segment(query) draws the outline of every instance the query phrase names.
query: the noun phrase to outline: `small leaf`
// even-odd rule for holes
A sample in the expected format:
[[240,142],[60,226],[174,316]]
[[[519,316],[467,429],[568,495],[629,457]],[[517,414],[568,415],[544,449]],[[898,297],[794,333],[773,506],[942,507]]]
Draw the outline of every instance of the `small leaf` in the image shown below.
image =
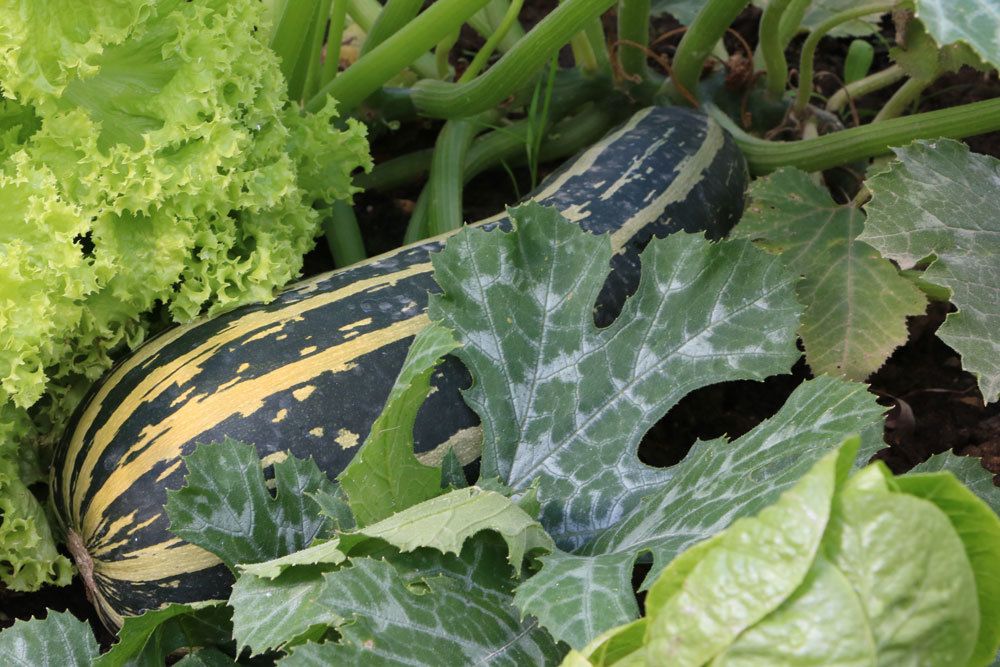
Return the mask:
[[963,367],[977,376],[984,399],[988,404],[1000,398],[1000,343],[996,334],[1000,329],[1000,275],[996,260],[1000,253],[1000,217],[996,213],[996,203],[1000,198],[1000,161],[992,157],[970,153],[966,144],[946,139],[921,141],[894,150],[899,160],[867,181],[873,197],[867,208],[869,217],[861,239],[873,245],[884,255],[908,269],[931,255],[936,258],[925,272],[926,281],[949,288],[958,313],[950,313],[938,332],[939,337],[962,356]]
[[89,624],[79,620],[70,613],[49,611],[47,618],[16,621],[11,627],[0,632],[0,654],[4,664],[13,667],[37,667],[41,665],[56,667],[90,667],[98,656],[99,648]]
[[386,402],[385,408],[372,426],[371,431],[362,448],[338,478],[357,521],[361,525],[373,523],[439,494],[441,489],[441,469],[419,463],[413,451],[413,428],[417,413],[428,393],[430,376],[445,355],[457,347],[451,333],[443,327],[431,325],[417,335],[410,347],[404,364]]
[[336,539],[331,539],[279,558],[254,564],[242,564],[238,566],[240,572],[267,579],[274,579],[287,569],[297,565],[319,565],[323,564],[338,565],[346,561],[347,557],[340,549],[340,541]]
[[323,490],[331,494],[335,487],[311,460],[303,461],[291,456],[274,464],[275,497],[268,491],[255,447],[228,439],[220,443],[198,446],[191,455],[184,458],[188,471],[185,486],[178,491],[169,491],[166,509],[171,522],[171,530],[180,537],[215,554],[232,569],[239,563],[255,563],[279,557],[304,548],[316,537],[326,522],[319,514],[319,508],[308,495]]
[[441,467],[442,473],[442,478],[441,482],[442,488],[449,488],[458,489],[468,487],[468,482],[465,475],[463,467],[453,449],[449,449],[443,458]]
[[994,0],[916,0],[916,14],[941,46],[959,42],[967,44],[982,58],[996,67],[1000,67],[1000,17]]
[[429,547],[445,553],[459,554],[468,539],[484,530],[497,532],[507,544],[511,566],[519,573],[525,555],[540,551],[551,552],[555,545],[539,523],[510,499],[500,494],[474,487],[452,491],[398,513],[378,523],[340,537],[342,544],[352,544],[361,536],[383,540],[407,553],[421,547]]
[[232,645],[230,613],[222,601],[187,604],[171,604],[160,609],[148,611],[138,616],[126,617],[118,633],[118,642],[94,663],[94,667],[131,667],[139,665],[157,666],[165,664],[168,655],[178,650],[212,646],[223,647]]
[[864,380],[881,366],[893,351],[907,340],[906,317],[922,314],[927,306],[925,297],[871,246],[856,240],[864,226],[864,213],[855,207],[836,205],[826,190],[816,184],[805,172],[787,167],[754,182],[751,188],[752,201],[734,232],[737,237],[750,239],[764,247],[780,254],[792,270],[803,276],[797,287],[798,298],[806,306],[800,331],[805,347],[807,361],[814,372],[845,376],[855,380]]

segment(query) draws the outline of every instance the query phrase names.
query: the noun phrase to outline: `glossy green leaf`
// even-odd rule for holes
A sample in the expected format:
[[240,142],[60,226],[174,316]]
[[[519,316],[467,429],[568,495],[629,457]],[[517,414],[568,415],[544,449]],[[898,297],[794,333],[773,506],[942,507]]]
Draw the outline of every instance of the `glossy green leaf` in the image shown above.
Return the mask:
[[919,290],[873,248],[857,239],[865,225],[863,212],[855,207],[836,205],[827,190],[816,184],[808,174],[793,168],[787,168],[754,182],[751,188],[751,203],[734,232],[735,236],[752,240],[768,250],[778,253],[802,279],[797,285],[797,294],[805,307],[800,332],[805,346],[806,358],[813,372],[844,376],[861,381],[881,367],[890,354],[907,340],[906,317],[923,314],[928,301]]
[[475,380],[465,397],[484,423],[482,477],[496,477],[519,493],[536,484],[542,524],[564,549],[578,547],[614,525],[650,491],[669,479],[671,473],[642,464],[635,455],[642,435],[681,398],[696,387],[739,378],[760,378],[787,370],[799,355],[793,339],[799,312],[789,276],[776,259],[740,241],[712,244],[699,237],[681,234],[653,240],[642,255],[642,277],[636,294],[626,303],[619,319],[599,330],[592,319],[595,301],[607,275],[612,248],[608,238],[589,235],[551,209],[529,204],[510,210],[516,231],[508,233],[467,228],[451,239],[443,252],[434,256],[435,276],[445,293],[431,296],[431,318],[450,326],[464,345],[455,352],[471,370]]
[[652,664],[670,664],[678,667],[703,665],[724,651],[734,640],[783,604],[805,580],[816,558],[832,512],[834,495],[851,465],[857,446],[857,442],[827,455],[775,503],[754,516],[738,520],[701,552],[695,565],[686,564],[683,585],[676,585],[670,569],[678,566],[672,563],[652,587],[647,598],[648,622],[646,641],[646,660]]
[[933,503],[946,514],[963,543],[974,574],[978,595],[980,619],[978,640],[970,664],[986,664],[997,654],[1000,646],[1000,577],[996,557],[1000,550],[1000,519],[994,511],[950,472],[930,472],[905,475],[897,479],[897,484],[903,492],[925,499]]
[[914,474],[947,471],[954,475],[959,481],[988,505],[995,513],[1000,514],[1000,489],[994,483],[994,475],[984,468],[980,459],[973,457],[956,455],[950,451],[930,457],[927,461],[915,466],[909,473]]
[[949,288],[958,311],[949,315],[937,334],[962,356],[963,367],[977,376],[985,400],[990,403],[1000,398],[1000,290],[1000,275],[996,260],[1000,253],[1000,218],[996,214],[996,202],[1000,196],[1000,161],[992,157],[972,153],[960,142],[942,139],[933,141],[920,141],[894,151],[899,159],[867,182],[873,197],[867,208],[869,217],[861,239],[873,245],[885,256],[898,262],[902,268],[909,268],[928,257],[935,257],[925,274],[926,281]]
[[319,507],[309,495],[322,490],[332,494],[334,485],[317,467],[312,460],[303,461],[291,456],[274,464],[275,496],[268,491],[257,452],[253,446],[227,439],[221,443],[199,446],[184,459],[188,472],[185,486],[178,491],[169,491],[166,510],[171,522],[170,530],[180,537],[215,554],[232,569],[238,564],[261,562],[286,555],[304,548],[319,534],[327,520],[319,515]]
[[70,613],[49,611],[47,618],[15,622],[11,627],[0,632],[0,655],[4,664],[13,667],[91,667],[99,652],[99,647],[89,624],[79,620]]
[[405,361],[382,412],[373,424],[362,448],[338,478],[355,517],[360,525],[375,523],[397,512],[435,496],[441,492],[441,469],[419,463],[413,451],[413,428],[417,413],[428,393],[430,376],[443,357],[457,346],[450,332],[442,327],[432,325],[419,333],[410,347]]

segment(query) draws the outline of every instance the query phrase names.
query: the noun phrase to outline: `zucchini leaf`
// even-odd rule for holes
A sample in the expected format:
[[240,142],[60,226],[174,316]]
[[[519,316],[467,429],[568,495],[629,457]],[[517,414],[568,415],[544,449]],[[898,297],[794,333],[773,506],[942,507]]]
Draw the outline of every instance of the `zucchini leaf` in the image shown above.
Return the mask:
[[166,664],[167,656],[178,650],[205,647],[231,648],[233,643],[230,639],[232,632],[231,613],[221,600],[190,604],[171,604],[160,609],[148,611],[138,616],[126,617],[118,635],[118,641],[108,652],[102,655],[93,663],[94,667],[156,667]]
[[380,415],[373,424],[362,448],[337,479],[347,496],[351,509],[359,525],[374,523],[411,506],[441,494],[441,468],[421,464],[413,452],[413,428],[417,413],[428,394],[430,376],[443,357],[458,346],[450,332],[442,327],[432,325],[419,333],[408,350],[407,357]]
[[1000,514],[1000,489],[993,483],[994,475],[983,467],[981,460],[974,457],[956,455],[951,452],[945,452],[931,457],[911,470],[909,474],[917,474],[944,471],[948,471],[952,474],[991,508],[995,513]]
[[958,42],[967,43],[982,59],[1000,68],[1000,15],[997,11],[995,0],[916,0],[916,13],[938,43],[943,46]]
[[198,446],[191,455],[184,457],[188,472],[185,486],[175,491],[168,491],[166,510],[171,523],[170,530],[180,537],[215,554],[232,570],[237,563],[255,563],[287,555],[307,547],[326,525],[327,519],[319,515],[319,505],[308,495],[320,491],[332,492],[334,486],[311,460],[303,461],[291,456],[274,464],[275,496],[271,495],[265,482],[261,463],[254,446],[227,439],[220,443]]
[[62,667],[90,667],[98,656],[99,648],[89,624],[79,620],[70,613],[49,611],[47,618],[15,622],[13,626],[0,632],[0,651],[4,664],[13,667],[36,667],[40,665],[58,665]]
[[986,403],[1000,399],[1000,362],[996,334],[1000,329],[1000,279],[996,259],[1000,254],[1000,219],[996,214],[996,202],[1000,196],[1000,161],[992,157],[971,153],[965,144],[947,139],[920,141],[895,150],[897,159],[887,170],[872,177],[867,184],[873,196],[866,208],[869,216],[860,239],[874,246],[886,257],[893,259],[903,268],[910,268],[929,257],[934,258],[924,275],[925,281],[948,288],[958,312],[950,314],[938,332],[939,337],[962,356],[963,367],[977,376]]
[[465,396],[484,422],[483,477],[497,477],[517,494],[536,486],[542,522],[562,550],[542,558],[543,569],[519,587],[516,600],[522,611],[537,616],[557,638],[579,648],[606,629],[635,618],[639,612],[630,585],[635,559],[651,551],[654,575],[684,548],[724,528],[736,516],[762,508],[848,434],[866,432],[866,456],[875,451],[881,410],[861,386],[826,378],[803,385],[777,417],[736,442],[699,443],[683,464],[666,470],[644,466],[635,455],[644,432],[687,392],[706,384],[739,378],[760,378],[786,370],[798,355],[794,342],[799,308],[793,297],[793,278],[778,259],[740,241],[712,244],[693,236],[677,235],[651,242],[643,256],[643,280],[617,321],[602,330],[594,327],[592,309],[607,272],[611,252],[607,239],[587,235],[549,209],[530,205],[512,210],[514,233],[467,230],[456,236],[435,260],[436,276],[445,293],[432,299],[430,315],[452,327],[463,344],[455,353],[471,368],[475,383]]
[[[534,620],[523,621],[512,603],[513,571],[504,559],[502,547],[495,535],[483,534],[467,542],[460,557],[424,549],[412,554],[388,554],[382,559],[361,557],[352,559],[350,566],[327,572],[317,567],[299,567],[286,571],[272,581],[244,575],[239,580],[233,594],[235,632],[240,645],[250,646],[255,653],[271,648],[291,644],[292,652],[280,665],[363,664],[476,664],[487,661],[499,665],[553,664],[565,653]],[[317,624],[329,624],[341,635],[338,641],[302,643],[302,638],[320,639],[308,633]]]
[[[838,13],[853,8],[856,4],[856,0],[813,0],[808,6],[802,18],[801,29],[807,31],[811,30]],[[706,4],[705,0],[653,0],[651,10],[653,14],[669,13],[684,25],[691,25],[699,12]],[[831,32],[835,36],[867,35],[876,31],[878,23],[878,15],[848,22]],[[767,6],[767,0],[754,0],[753,4],[762,8]],[[794,35],[795,31],[782,25],[782,34]]]
[[864,213],[856,207],[836,205],[828,191],[818,185],[802,170],[786,168],[753,182],[750,193],[752,201],[734,232],[735,237],[750,239],[765,249],[779,254],[802,279],[797,284],[797,295],[805,306],[800,331],[809,365],[815,374],[842,375],[855,380],[864,380],[881,366],[894,350],[907,341],[906,317],[923,314],[928,301],[920,291],[873,248],[857,239],[864,227]]

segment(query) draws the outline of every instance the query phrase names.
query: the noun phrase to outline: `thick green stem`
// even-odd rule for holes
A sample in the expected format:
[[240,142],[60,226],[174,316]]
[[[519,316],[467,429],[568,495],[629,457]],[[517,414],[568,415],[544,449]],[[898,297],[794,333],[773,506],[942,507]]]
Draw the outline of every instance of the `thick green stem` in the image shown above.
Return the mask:
[[573,44],[582,38],[589,44],[589,53],[593,54],[593,70],[585,70],[589,75],[598,72],[611,73],[611,60],[601,18],[597,16],[587,22],[582,33],[574,37]]
[[289,97],[296,101],[302,99],[310,58],[314,56],[318,58],[318,51],[310,52],[313,30],[316,20],[316,12],[319,0],[300,0],[284,4],[276,22],[270,41],[270,46],[280,59],[281,70],[287,82]]
[[323,226],[326,239],[336,267],[344,267],[366,259],[367,256],[357,219],[351,206],[347,202],[338,201],[333,203],[323,221]]
[[750,0],[709,0],[686,32],[679,45],[672,64],[672,77],[664,85],[663,91],[678,104],[696,104],[698,84],[704,63],[731,24],[747,5]]
[[781,19],[792,0],[770,0],[762,16],[759,30],[760,50],[766,74],[766,90],[771,99],[781,99],[787,86],[788,74],[788,68],[780,33]]
[[471,63],[459,79],[459,83],[465,83],[475,77],[484,67],[503,39],[518,21],[518,17],[524,0],[513,0],[509,6],[506,13],[494,33],[490,35],[483,47],[479,50]]
[[339,70],[339,64],[345,26],[348,2],[347,0],[333,0],[324,62],[319,85],[324,86],[335,78]]
[[781,44],[783,49],[787,48],[791,41],[799,31],[802,22],[813,0],[791,0],[782,17],[779,31]]
[[[538,24],[510,51],[482,75],[467,83],[448,83],[437,81],[422,81],[414,86],[412,98],[419,112],[427,116],[441,118],[454,118],[474,115],[498,106],[512,94],[530,83],[538,72],[557,54],[559,49],[584,27],[588,20],[603,13],[616,0],[567,0]],[[439,0],[431,8],[446,4],[449,0]]]
[[803,114],[807,108],[812,95],[815,53],[820,41],[827,33],[845,23],[861,17],[873,14],[879,14],[891,11],[893,7],[893,2],[877,2],[863,4],[835,15],[818,26],[812,31],[804,43],[802,49],[799,71],[799,82],[797,94],[794,106],[796,113]]
[[925,79],[911,78],[902,85],[882,107],[873,120],[874,123],[881,123],[887,120],[901,116],[920,96],[933,82],[933,79]]
[[431,167],[430,177],[426,188],[429,192],[429,200],[427,210],[428,219],[427,230],[432,237],[461,227],[463,223],[463,206],[462,193],[465,173],[466,155],[475,136],[489,123],[497,120],[495,112],[487,112],[477,117],[448,121],[440,132],[436,145]]
[[413,20],[419,12],[423,4],[423,0],[388,0],[369,31],[361,51],[362,55],[370,52]]
[[935,111],[927,112],[848,129],[808,140],[789,142],[768,141],[749,135],[713,104],[705,102],[704,109],[730,132],[746,156],[752,171],[756,174],[765,174],[784,166],[794,166],[807,171],[817,171],[888,153],[890,147],[904,145],[918,139],[951,138],[959,139],[1000,130],[1000,98]]
[[826,106],[827,110],[836,113],[840,111],[853,99],[859,98],[892,85],[905,77],[905,70],[898,63],[874,73],[862,79],[858,80],[843,87],[830,97]]
[[[377,0],[348,0],[347,13],[352,19],[365,33],[370,33],[384,8]],[[424,53],[409,66],[421,77],[432,78],[436,77],[436,71],[433,56],[429,53]]]
[[[339,76],[320,90],[306,105],[307,110],[314,111],[320,110],[329,94],[340,102],[342,113],[354,109],[366,98],[450,34],[458,29],[473,14],[487,4],[490,0],[438,0],[408,24],[356,62]],[[492,103],[485,108],[496,106]]]
[[322,63],[320,57],[326,32],[326,28],[331,8],[331,0],[320,0],[317,6],[317,12],[314,19],[310,48],[308,55],[308,62],[302,98],[308,99],[313,95],[321,84],[321,75]]
[[649,41],[650,0],[619,0],[618,9],[618,56],[622,71],[626,76],[641,81],[647,77],[647,52]]
[[[491,0],[490,4],[478,13],[469,19],[468,24],[485,39],[489,38],[499,26],[508,10],[509,4],[508,0]],[[501,52],[508,52],[525,34],[524,29],[519,22],[515,21],[511,28],[499,42],[496,48]]]

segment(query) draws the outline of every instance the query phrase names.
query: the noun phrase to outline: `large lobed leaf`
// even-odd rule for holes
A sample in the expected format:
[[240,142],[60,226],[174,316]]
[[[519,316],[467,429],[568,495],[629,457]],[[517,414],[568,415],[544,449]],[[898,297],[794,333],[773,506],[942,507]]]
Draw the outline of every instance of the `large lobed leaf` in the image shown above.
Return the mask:
[[635,455],[642,435],[689,391],[708,384],[743,378],[761,378],[787,370],[798,356],[794,332],[799,314],[791,279],[778,260],[741,241],[712,244],[697,236],[679,235],[653,240],[643,253],[640,285],[615,322],[600,330],[593,323],[593,306],[607,274],[612,250],[608,238],[588,235],[553,210],[532,204],[510,210],[515,232],[464,230],[434,260],[436,278],[445,293],[431,297],[430,316],[452,328],[464,345],[455,352],[471,370],[475,381],[464,397],[482,419],[484,431],[482,476],[498,478],[518,493],[537,483],[542,524],[563,548],[577,548],[617,522],[650,491],[662,485],[671,474],[642,464]]
[[880,367],[894,350],[907,340],[906,317],[923,314],[927,298],[874,248],[856,239],[864,228],[864,212],[853,206],[836,204],[825,189],[816,184],[805,172],[788,167],[754,182],[751,188],[751,203],[734,232],[736,237],[752,239],[763,247],[780,254],[794,272],[803,276],[796,288],[800,301],[805,305],[800,332],[805,347],[806,359],[814,373],[842,375],[855,380],[863,380]]
[[895,150],[898,160],[867,181],[873,197],[867,208],[869,217],[860,239],[873,245],[886,257],[896,260],[903,268],[911,267],[929,257],[934,258],[924,275],[925,281],[946,287],[959,311],[949,315],[937,334],[961,355],[964,368],[976,375],[986,403],[1000,399],[1000,275],[996,259],[1000,254],[1000,218],[996,213],[996,203],[1000,195],[1000,161],[988,156],[973,154],[960,142],[942,139],[933,141],[920,141]]
[[71,613],[50,611],[46,618],[15,622],[13,626],[0,633],[0,655],[4,664],[13,667],[36,667],[41,664],[64,667],[90,667],[98,656],[99,648],[89,624],[74,617]]

